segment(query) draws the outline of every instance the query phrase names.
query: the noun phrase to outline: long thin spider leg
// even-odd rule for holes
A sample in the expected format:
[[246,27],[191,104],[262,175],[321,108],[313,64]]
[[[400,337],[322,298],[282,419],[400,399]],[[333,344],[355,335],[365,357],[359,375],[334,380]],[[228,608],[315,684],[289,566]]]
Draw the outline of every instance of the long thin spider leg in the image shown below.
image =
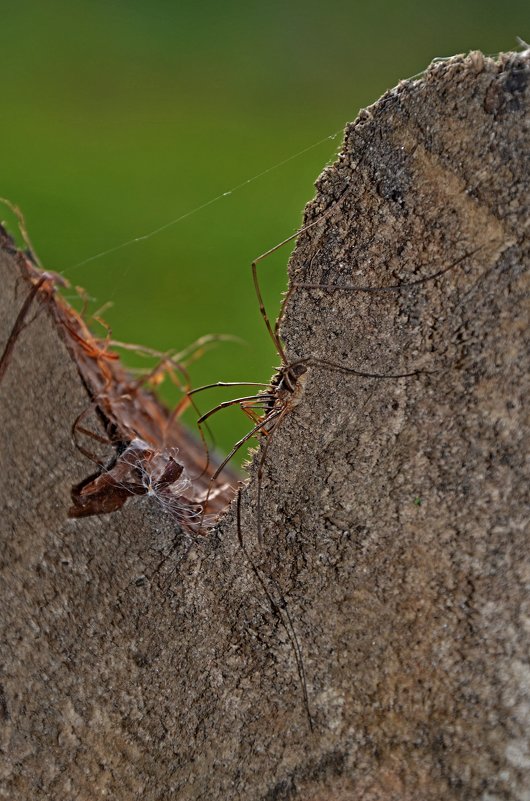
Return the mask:
[[243,437],[236,443],[228,454],[215,471],[210,478],[210,482],[203,505],[200,527],[202,527],[202,523],[208,503],[213,483],[229,461],[246,442],[273,420],[281,414],[281,412],[274,412],[257,424]]
[[264,466],[267,454],[273,435],[285,414],[287,413],[288,407],[284,407],[279,413],[276,419],[273,427],[263,445],[258,466],[257,475],[257,536],[259,545],[263,546],[262,511],[261,503],[262,491],[262,482]]
[[251,401],[273,400],[275,395],[267,394],[255,395],[242,397],[223,402],[211,409],[200,417],[197,421],[199,425],[203,424],[205,420],[217,412],[225,408],[238,404]]
[[5,373],[10,362],[15,344],[17,339],[24,327],[26,317],[37,294],[41,287],[50,278],[46,275],[41,277],[39,281],[32,286],[18,314],[0,359],[0,382],[5,374]]
[[297,289],[320,289],[330,291],[363,292],[368,293],[393,292],[423,284],[435,279],[443,275],[456,267],[466,259],[474,255],[485,247],[481,246],[466,253],[447,266],[425,277],[415,280],[381,287],[365,286],[346,286],[305,282],[292,282],[283,298],[279,315],[276,321],[275,328],[275,335],[279,337],[279,326],[286,307],[291,297]]
[[[163,439],[165,443],[169,431],[175,421],[191,404],[199,417],[200,413],[193,399],[189,397],[190,383],[190,377],[186,366],[167,353],[162,355],[157,363],[147,374],[143,376],[133,385],[135,389],[156,376],[161,369],[165,371],[175,385],[185,396],[175,405],[164,425]],[[208,469],[210,458],[209,450],[203,429],[199,426],[199,432],[206,456],[205,465],[200,474],[193,480],[198,480]],[[156,351],[146,349],[146,355],[153,355]],[[207,432],[211,435],[209,427],[205,425]],[[181,374],[180,380],[176,372]]]
[[[259,256],[252,262],[251,266],[254,285],[262,317],[271,338],[284,364],[287,360],[281,342],[279,334],[279,325],[286,302],[287,298],[286,296],[281,305],[280,313],[276,321],[273,330],[265,308],[257,274],[257,265],[262,261],[290,242],[297,238],[312,228],[326,220],[340,204],[344,198],[351,190],[351,186],[347,186],[335,201],[315,220],[305,226]],[[361,153],[355,168],[357,170],[363,161],[366,154],[366,150]],[[292,287],[290,287],[286,295],[290,295],[292,291]]]
[[[254,286],[259,305],[260,312],[266,326],[268,332],[279,355],[284,363],[286,362],[286,356],[282,346],[281,341],[276,332],[276,327],[273,329],[266,311],[257,274],[257,268],[258,264],[306,231],[320,223],[330,213],[330,209],[326,213],[314,221],[288,237],[253,260],[251,267]],[[331,207],[334,208],[335,204]]]
[[[257,273],[257,268],[258,264],[274,253],[306,232],[324,221],[330,216],[350,190],[348,185],[337,199],[330,205],[328,209],[315,220],[309,223],[265,252],[254,259],[251,265],[254,286],[259,305],[261,315],[265,323],[268,332],[283,363],[286,363],[287,359],[278,332],[278,319],[276,322],[274,328],[272,327],[265,308]],[[357,169],[363,160],[365,154],[363,152],[356,166]]]
[[287,290],[284,295],[280,306],[280,310],[277,318],[275,322],[275,335],[278,339],[280,337],[279,328],[284,315],[284,311],[292,295],[297,288],[294,284],[290,284]]
[[84,409],[77,417],[72,426],[71,431],[74,444],[78,451],[91,461],[103,468],[104,463],[94,454],[86,448],[78,441],[77,432],[80,432],[100,443],[106,445],[112,445],[111,441],[107,438],[80,425],[82,420],[86,417],[89,412],[97,407],[97,401],[92,401],[88,407]]
[[239,404],[242,411],[254,424],[259,422],[263,416],[269,413],[271,409],[270,405],[270,401],[266,401],[263,403],[258,403],[254,401],[252,404]]
[[[210,464],[210,450],[202,426],[198,424],[199,433],[203,446],[205,450],[206,458],[205,464],[200,474],[192,480],[198,481],[208,471]],[[196,414],[200,417],[201,413],[196,403],[193,398],[188,398]],[[210,427],[207,423],[205,427],[215,449],[215,439]]]
[[335,362],[317,357],[310,357],[302,361],[306,365],[318,365],[346,373],[362,377],[382,379],[389,379],[414,377],[423,374],[429,374],[438,371],[419,370],[403,373],[390,373],[386,374],[374,373],[357,370]]
[[[213,481],[215,480],[222,470],[243,444],[265,425],[267,418],[265,420],[258,422],[250,432],[238,442],[234,446],[227,456],[210,477],[210,482],[203,508],[205,511],[210,495]],[[215,407],[198,419],[197,424],[200,431],[203,421],[222,409],[247,401],[269,399],[273,400],[273,396],[268,396],[258,395],[226,401]]]
[[229,453],[215,471],[212,475],[212,480],[215,480],[222,470],[239,449],[250,439],[263,428],[277,418],[281,413],[281,411],[271,413],[266,419],[265,419],[260,422],[235,444]]
[[[191,396],[191,382],[187,366],[179,362],[176,362],[169,358],[167,371],[174,384],[185,394],[182,400],[175,406],[166,423],[164,434],[164,440],[175,419],[181,415],[190,404],[199,418],[201,413],[195,401]],[[201,441],[205,451],[206,459],[205,464],[201,472],[194,480],[200,479],[208,469],[210,462],[210,454],[205,434],[202,427],[198,425]],[[178,381],[175,373],[175,369],[179,371],[184,378],[185,383],[182,386]],[[215,444],[214,436],[210,428],[206,423],[205,430]]]
[[101,436],[94,432],[89,429],[79,425],[76,425],[76,431],[86,435],[103,444],[111,444],[111,441],[106,437]]
[[[271,609],[283,626],[293,650],[306,713],[311,731],[313,731],[313,722],[310,710],[307,683],[301,647],[289,613],[287,603],[276,580],[271,576],[271,580],[275,585],[281,602],[281,606],[276,603],[269,590],[259,569],[250,555],[243,541],[241,521],[241,488],[239,488],[236,503],[236,513],[238,540],[241,548],[248,562],[270,605]],[[281,613],[283,608],[289,623],[289,628],[286,624]]]
[[101,461],[97,456],[82,445],[76,442],[76,447],[79,452],[99,467],[102,468],[104,467],[104,462]]
[[270,383],[260,382],[216,382],[211,384],[205,385],[189,390],[187,394],[192,395],[202,391],[218,387],[228,387],[247,386],[251,386],[268,387]]
[[271,324],[266,311],[257,274],[257,265],[264,259],[295,238],[298,234],[294,234],[289,237],[254,260],[251,265],[253,281],[261,315],[276,350],[280,357],[283,363],[287,360],[280,340]]
[[240,407],[242,412],[249,418],[253,425],[257,424],[260,420],[263,413],[265,413],[265,408],[263,405],[259,407],[254,405],[250,406],[246,406],[245,404],[241,404]]
[[[224,408],[228,408],[233,405],[236,405],[242,401],[242,399],[233,399],[217,406],[204,415],[200,416],[197,421],[197,425],[201,436],[201,440],[205,441],[204,433],[202,429],[203,421],[218,411]],[[216,476],[210,476],[210,482],[204,504],[204,509],[205,509],[209,499],[212,483],[215,479]],[[251,396],[252,401],[259,396]],[[205,470],[209,465],[209,453],[208,456],[208,462]],[[191,390],[192,394],[195,390]]]
[[376,293],[381,292],[397,291],[426,283],[443,275],[456,267],[466,259],[474,255],[481,250],[485,246],[481,246],[464,254],[446,266],[431,274],[418,279],[380,287],[368,286],[358,286],[323,284],[300,282],[295,282],[292,287],[297,288],[334,290],[352,292]]
[[[197,422],[202,442],[206,442],[202,426],[205,419],[212,414],[219,410],[236,404],[243,401],[243,399],[236,399],[217,406],[205,415],[200,415],[197,408],[196,404],[191,396],[201,391],[219,387],[246,386],[269,387],[269,383],[259,382],[217,382],[189,390],[187,394],[194,408],[200,416]],[[204,469],[202,475],[207,471],[210,462],[209,451],[206,447],[207,453],[207,461]],[[260,396],[250,396],[250,400],[254,400],[258,397],[262,397],[265,401],[271,398],[270,394]],[[207,430],[213,442],[214,440],[211,431],[207,426]]]
[[285,626],[289,637],[289,628],[292,635],[291,641],[293,646],[297,666],[297,670],[303,695],[304,703],[311,731],[313,731],[313,723],[310,710],[306,675],[301,646],[295,630],[292,618],[289,611],[287,602],[281,591],[277,580],[272,576],[270,577],[277,589],[281,603],[281,608],[284,612],[290,627]]

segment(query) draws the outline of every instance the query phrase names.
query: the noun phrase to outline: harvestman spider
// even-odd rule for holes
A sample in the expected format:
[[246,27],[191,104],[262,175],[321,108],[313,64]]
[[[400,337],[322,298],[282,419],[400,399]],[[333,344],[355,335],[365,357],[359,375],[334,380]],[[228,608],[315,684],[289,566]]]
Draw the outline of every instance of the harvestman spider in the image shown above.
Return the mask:
[[[216,387],[242,386],[263,387],[258,393],[222,402],[198,419],[199,428],[213,415],[222,409],[238,404],[254,424],[251,430],[237,442],[212,475],[211,482],[215,479],[238,450],[252,437],[262,435],[262,447],[257,469],[257,538],[259,547],[263,546],[261,496],[264,465],[273,435],[285,417],[300,403],[308,370],[311,366],[318,366],[366,378],[389,379],[412,377],[432,371],[418,370],[401,373],[382,374],[358,370],[322,358],[311,356],[289,362],[279,334],[279,327],[286,304],[296,289],[321,289],[371,293],[397,291],[420,285],[437,278],[456,267],[481,248],[465,253],[446,266],[422,278],[381,287],[365,286],[338,286],[308,283],[293,283],[286,294],[281,306],[280,313],[273,328],[266,311],[258,278],[258,264],[304,232],[326,219],[342,200],[344,193],[319,219],[308,225],[299,232],[287,238],[255,259],[251,265],[253,281],[261,315],[281,361],[281,366],[269,384],[254,382],[218,382],[191,390],[190,394]],[[305,708],[311,731],[313,722],[310,710],[306,677],[301,647],[284,597],[278,582],[270,573],[267,577],[253,560],[243,540],[241,524],[241,487],[236,499],[236,518],[239,543],[276,617],[281,621],[293,650]],[[207,509],[208,494],[203,508]]]
[[[281,361],[281,365],[270,384],[258,382],[217,382],[187,392],[187,398],[197,392],[216,387],[243,386],[262,387],[261,392],[221,403],[199,418],[199,429],[216,411],[238,404],[254,424],[251,430],[237,442],[226,457],[212,474],[198,527],[201,528],[215,480],[236,452],[252,437],[261,435],[265,437],[257,469],[257,535],[259,546],[263,546],[261,500],[261,490],[264,465],[272,437],[282,421],[300,402],[308,369],[314,365],[366,378],[389,379],[412,377],[427,372],[423,370],[400,373],[385,374],[362,371],[318,357],[310,356],[289,362],[279,335],[279,326],[283,310],[296,289],[323,289],[356,292],[378,292],[397,291],[426,283],[450,271],[481,248],[465,253],[448,265],[427,276],[411,281],[381,287],[365,286],[337,286],[299,282],[292,284],[285,296],[275,326],[271,325],[265,307],[258,278],[258,264],[301,234],[325,220],[338,205],[346,193],[345,191],[319,218],[261,255],[252,262],[252,277],[261,315]],[[281,621],[293,650],[310,728],[313,729],[302,652],[285,599],[277,580],[272,576],[267,576],[279,600],[275,600],[264,576],[250,556],[243,540],[241,525],[241,488],[237,495],[237,528],[240,545],[274,613]],[[50,274],[45,274],[33,286],[18,316],[13,330],[0,360],[0,380],[8,365],[16,338],[24,326],[27,314],[34,299],[46,280],[54,280]],[[163,489],[175,482],[180,476],[165,469],[157,481]],[[132,494],[145,494],[146,487],[133,488]]]
[[[216,382],[190,390],[189,395],[217,387],[229,387],[244,386],[265,388],[258,393],[222,402],[198,418],[199,429],[213,415],[222,409],[238,405],[254,424],[253,428],[237,442],[211,476],[212,483],[232,458],[246,442],[257,435],[264,435],[264,440],[257,470],[257,534],[259,545],[263,544],[261,509],[261,488],[264,465],[272,436],[282,421],[300,402],[306,381],[308,368],[317,366],[366,378],[389,379],[414,377],[429,371],[417,370],[401,373],[376,373],[358,370],[323,358],[310,356],[289,362],[278,331],[284,310],[293,293],[298,289],[316,289],[334,291],[373,293],[397,291],[426,283],[439,277],[457,266],[481,248],[467,252],[436,272],[415,280],[381,287],[365,286],[346,286],[300,282],[292,284],[284,297],[278,317],[273,328],[266,311],[258,278],[258,264],[309,229],[324,221],[337,207],[346,193],[345,191],[319,218],[257,257],[251,264],[253,282],[262,318],[281,362],[279,369],[269,384],[258,382]],[[207,509],[208,493],[203,507]]]

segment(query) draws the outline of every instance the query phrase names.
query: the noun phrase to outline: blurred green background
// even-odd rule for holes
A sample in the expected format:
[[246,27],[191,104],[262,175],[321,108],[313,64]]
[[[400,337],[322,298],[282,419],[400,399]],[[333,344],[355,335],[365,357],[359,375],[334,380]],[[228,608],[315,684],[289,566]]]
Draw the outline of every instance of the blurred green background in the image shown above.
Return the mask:
[[[313,195],[313,182],[340,146],[342,126],[401,79],[422,71],[433,58],[476,49],[491,53],[516,47],[516,35],[528,38],[528,0],[474,0],[431,3],[422,0],[318,3],[313,0],[259,3],[237,0],[190,2],[123,0],[22,0],[2,6],[0,59],[3,66],[0,193],[22,206],[36,251],[45,265],[85,287],[97,307],[110,300],[115,304],[105,314],[115,337],[160,349],[183,348],[202,334],[219,332],[241,336],[247,344],[221,343],[191,368],[194,385],[219,380],[268,380],[278,360],[259,315],[249,270],[253,258],[295,231],[304,205]],[[324,142],[148,239],[120,249],[73,269],[79,262],[167,223],[320,141]],[[270,315],[274,318],[285,283],[288,247],[262,265],[262,281]],[[249,428],[249,420],[235,408],[214,417],[213,429],[223,450]],[[216,390],[199,399],[204,410],[227,397]],[[1,218],[13,222],[6,210]]]

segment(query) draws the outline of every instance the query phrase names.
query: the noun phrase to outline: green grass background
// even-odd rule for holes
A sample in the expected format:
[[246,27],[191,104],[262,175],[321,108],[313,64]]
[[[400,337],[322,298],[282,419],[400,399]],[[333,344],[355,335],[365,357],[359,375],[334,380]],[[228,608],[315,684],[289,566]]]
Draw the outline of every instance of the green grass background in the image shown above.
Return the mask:
[[[115,337],[161,349],[182,348],[203,334],[220,332],[241,336],[247,344],[222,343],[192,367],[193,384],[219,380],[268,380],[278,360],[261,320],[251,284],[251,259],[295,231],[304,205],[313,195],[313,181],[335,154],[342,138],[326,139],[401,79],[421,72],[433,58],[480,48],[487,54],[516,47],[515,35],[530,38],[527,0],[474,0],[431,3],[420,0],[356,2],[298,0],[279,2],[132,0],[21,0],[3,7],[1,21],[2,103],[0,193],[22,206],[35,248],[45,265],[86,288],[97,307],[110,299],[115,305],[105,313]],[[147,240],[133,244],[73,269],[80,261],[167,223],[323,139],[321,144]],[[263,288],[273,318],[286,282],[287,248],[262,266]],[[213,427],[224,450],[248,428],[248,420],[237,410],[219,413]],[[215,392],[199,400],[205,409],[227,396]]]

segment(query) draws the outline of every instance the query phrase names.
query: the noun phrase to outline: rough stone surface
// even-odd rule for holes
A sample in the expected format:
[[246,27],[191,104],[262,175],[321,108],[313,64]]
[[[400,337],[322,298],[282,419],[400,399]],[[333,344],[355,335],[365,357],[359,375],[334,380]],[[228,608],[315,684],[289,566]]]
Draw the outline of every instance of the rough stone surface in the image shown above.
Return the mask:
[[[404,82],[349,125],[340,157],[319,179],[317,196],[306,209],[306,225],[290,264],[291,282],[343,288],[292,288],[281,329],[289,361],[310,360],[303,394],[270,439],[261,485],[262,546],[257,543],[257,462],[242,498],[242,550],[233,509],[209,538],[185,536],[142,497],[112,515],[68,521],[69,487],[86,474],[86,461],[72,446],[69,427],[88,401],[76,370],[45,309],[22,333],[0,388],[0,523],[2,539],[0,656],[1,798],[18,799],[306,799],[529,801],[530,797],[530,705],[528,325],[530,60],[527,53],[490,60],[477,53],[433,65],[420,80]],[[6,340],[25,293],[9,253],[0,260],[0,343]],[[353,292],[351,286],[381,287],[416,281],[460,261],[437,278],[390,292]],[[316,358],[379,375],[416,373],[402,378],[367,378],[316,363]],[[293,632],[301,650],[312,730],[304,701]]]

